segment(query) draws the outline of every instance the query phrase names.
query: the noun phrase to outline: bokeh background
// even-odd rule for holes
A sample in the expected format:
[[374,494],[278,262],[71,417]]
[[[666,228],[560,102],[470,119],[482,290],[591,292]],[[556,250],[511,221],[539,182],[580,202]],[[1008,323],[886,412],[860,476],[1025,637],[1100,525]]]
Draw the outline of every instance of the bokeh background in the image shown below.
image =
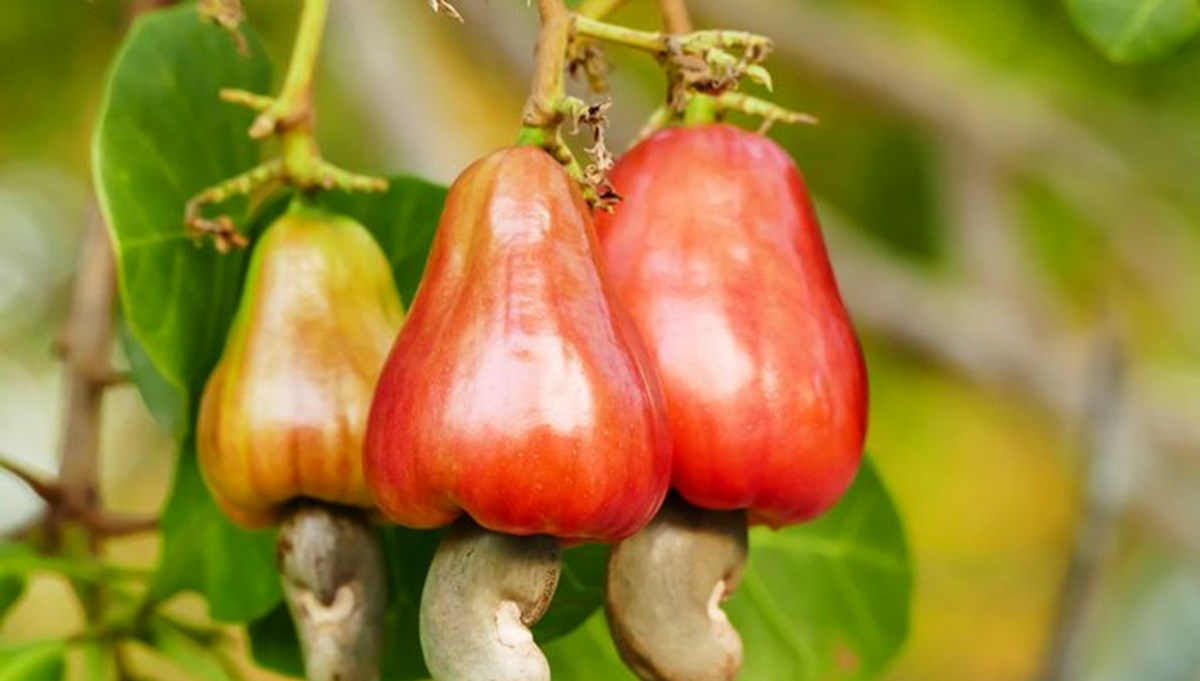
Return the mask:
[[[927,681],[1041,679],[1065,651],[1078,651],[1077,679],[1200,680],[1200,76],[1200,41],[1149,65],[1115,65],[1075,28],[1064,5],[1053,0],[950,2],[934,0],[693,0],[697,25],[758,30],[777,40],[771,61],[777,102],[819,116],[818,127],[774,128],[771,134],[792,152],[816,196],[844,294],[864,338],[873,387],[869,446],[904,515],[917,572],[910,640],[885,678]],[[63,392],[53,348],[91,203],[88,145],[107,67],[135,1],[46,0],[0,3],[0,452],[48,475],[56,469]],[[459,0],[465,26],[433,14],[419,0],[336,0],[318,85],[321,142],[332,161],[367,172],[410,172],[446,183],[471,160],[513,140],[530,70],[536,13],[517,0]],[[171,471],[173,447],[130,387],[110,391],[105,404],[103,491],[113,509],[152,514],[164,499]],[[642,55],[611,47],[611,147],[624,148],[665,92],[657,66]],[[64,582],[42,578],[0,630],[0,640],[25,640],[67,631],[79,618]],[[285,64],[298,3],[246,1],[250,23],[265,37],[277,64]],[[38,499],[13,480],[0,479],[0,533],[21,526],[40,511]],[[154,561],[155,538],[114,541],[112,557],[138,565]],[[657,26],[652,2],[633,0],[612,18],[648,29]]]

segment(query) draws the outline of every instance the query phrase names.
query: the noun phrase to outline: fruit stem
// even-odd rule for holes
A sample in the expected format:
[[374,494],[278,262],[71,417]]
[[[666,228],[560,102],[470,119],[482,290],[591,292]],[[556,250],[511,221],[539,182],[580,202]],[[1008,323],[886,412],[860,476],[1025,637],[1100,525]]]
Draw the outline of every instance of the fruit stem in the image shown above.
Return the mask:
[[[572,35],[572,15],[562,0],[537,0],[541,26],[536,51],[535,72],[530,96],[526,104],[516,142],[517,146],[531,146],[544,149],[563,165],[567,171],[580,185],[585,199],[593,206],[603,206],[612,200],[611,189],[602,175],[607,168],[603,142],[604,112],[608,105],[590,105],[579,99],[565,95],[565,65]],[[588,151],[598,150],[594,172],[590,172],[581,165],[562,137],[562,124],[570,119],[575,127],[586,126],[593,130],[595,146]]]
[[689,98],[684,111],[684,124],[688,126],[694,126],[712,123],[717,120],[718,111],[717,102],[713,97],[697,93]]
[[304,0],[292,54],[282,89],[277,101],[282,109],[280,119],[305,130],[311,135],[313,120],[312,98],[314,74],[328,13],[328,0]]
[[185,208],[185,224],[195,236],[212,235],[220,252],[246,246],[249,241],[237,231],[229,217],[204,218],[201,209],[206,204],[222,202],[234,196],[248,195],[270,182],[281,181],[303,192],[334,189],[345,191],[385,191],[387,180],[352,173],[326,162],[321,155],[315,133],[315,114],[313,106],[314,77],[328,13],[329,0],[304,0],[289,66],[279,93],[275,98],[235,89],[221,90],[220,97],[225,101],[242,105],[260,112],[248,131],[251,138],[262,139],[275,134],[281,141],[280,155],[247,172],[204,190],[190,200]]
[[768,38],[751,32],[734,30],[709,30],[691,31],[675,36],[665,32],[644,31],[602,21],[577,13],[573,17],[574,31],[580,36],[598,39],[665,57],[675,44],[681,52],[698,54],[708,51],[717,51],[740,48],[762,52],[762,56],[771,49],[773,42]]
[[665,53],[667,48],[667,36],[662,33],[638,30],[615,24],[607,23],[578,12],[574,18],[574,29],[578,35],[598,39],[655,54]]
[[[565,98],[565,84],[564,63],[570,36],[570,15],[562,0],[537,0],[541,24],[536,50],[535,72],[530,96],[524,109],[522,123],[524,129],[537,128],[547,133],[545,139],[553,138],[563,119],[562,103]],[[527,133],[523,130],[518,138],[533,141],[537,137]]]

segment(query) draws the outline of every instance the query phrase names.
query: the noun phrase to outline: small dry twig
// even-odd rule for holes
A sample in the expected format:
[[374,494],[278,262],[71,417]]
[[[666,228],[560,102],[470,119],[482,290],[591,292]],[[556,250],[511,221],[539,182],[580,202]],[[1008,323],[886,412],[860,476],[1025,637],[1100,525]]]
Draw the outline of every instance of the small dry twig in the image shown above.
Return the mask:
[[428,0],[429,7],[436,13],[445,14],[458,21],[464,24],[464,19],[459,10],[446,0]]

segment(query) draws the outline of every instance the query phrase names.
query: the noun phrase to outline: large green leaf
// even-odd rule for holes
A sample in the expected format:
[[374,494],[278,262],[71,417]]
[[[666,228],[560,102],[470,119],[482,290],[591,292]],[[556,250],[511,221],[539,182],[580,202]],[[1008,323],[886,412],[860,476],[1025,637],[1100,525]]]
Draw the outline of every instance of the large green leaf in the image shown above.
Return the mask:
[[2,625],[6,616],[11,608],[20,600],[25,591],[26,575],[23,570],[4,569],[5,565],[11,563],[16,556],[31,551],[27,545],[13,542],[0,542],[0,625]]
[[907,636],[912,582],[912,571],[901,518],[873,465],[867,460],[847,498],[819,521],[774,532],[762,529],[753,532],[751,565],[736,598],[730,600],[729,613],[746,637],[746,678],[828,679],[869,677],[880,671],[895,654]]
[[[866,461],[848,496],[832,511],[815,522],[774,532],[760,527],[751,532],[751,558],[743,583],[726,607],[742,635],[745,648],[744,678],[798,681],[868,678],[878,673],[896,653],[907,635],[912,579],[909,557],[899,514],[870,461]],[[557,677],[567,681],[615,681],[635,679],[619,663],[600,614],[577,632],[546,647]]]
[[0,681],[58,681],[64,677],[66,668],[65,659],[67,645],[65,641],[46,641],[16,646],[0,646]]
[[169,383],[155,368],[153,363],[142,346],[133,336],[128,324],[123,320],[118,326],[118,336],[119,346],[126,360],[131,378],[149,411],[158,423],[169,432],[178,434],[190,431],[190,416],[187,403],[188,396]]
[[447,193],[446,188],[415,177],[397,176],[388,178],[389,187],[386,192],[378,194],[358,194],[330,193],[319,196],[318,202],[333,211],[353,218],[365,226],[374,236],[388,257],[400,293],[406,305],[411,302],[424,269],[426,259]]
[[1084,33],[1101,48],[1110,59],[1120,62],[1132,62],[1147,61],[1164,56],[1192,37],[1200,27],[1200,4],[1195,0],[1065,0],[1072,17]]
[[564,553],[562,572],[550,608],[533,629],[538,642],[546,642],[568,634],[581,625],[603,604],[605,571],[609,551],[606,545],[590,544],[567,549]]
[[25,581],[23,577],[15,575],[0,575],[0,625],[2,625],[5,617],[10,609],[19,601],[25,590]]
[[161,518],[163,541],[161,560],[152,585],[152,596],[162,599],[182,590],[196,590],[207,598],[212,616],[219,620],[243,622],[262,616],[281,600],[281,590],[276,570],[273,531],[247,531],[231,523],[215,505],[202,479],[198,468],[193,437],[189,435],[182,443],[173,488]]
[[568,636],[548,644],[543,649],[549,659],[554,678],[563,681],[637,681],[637,677],[625,668],[621,662],[611,640],[603,613],[596,613],[581,627]]
[[[187,199],[207,187],[252,167],[258,160],[257,146],[246,135],[253,114],[218,100],[219,89],[227,87],[264,91],[269,81],[269,64],[257,40],[247,31],[248,49],[243,55],[223,29],[203,22],[191,4],[142,16],[131,29],[113,64],[93,143],[93,169],[98,196],[117,254],[121,305],[132,335],[161,376],[191,404],[219,354],[238,293],[246,260],[244,252],[221,256],[211,248],[199,247],[188,238],[181,223]],[[245,213],[244,201],[222,206],[236,216]]]
[[0,574],[0,626],[4,625],[5,618],[8,614],[9,610],[20,601],[20,597],[24,596],[25,590],[25,578],[14,574]]
[[288,610],[285,604],[281,604],[262,617],[250,623],[247,628],[250,640],[250,650],[252,658],[258,665],[295,678],[300,678],[304,675],[303,662],[296,632]]

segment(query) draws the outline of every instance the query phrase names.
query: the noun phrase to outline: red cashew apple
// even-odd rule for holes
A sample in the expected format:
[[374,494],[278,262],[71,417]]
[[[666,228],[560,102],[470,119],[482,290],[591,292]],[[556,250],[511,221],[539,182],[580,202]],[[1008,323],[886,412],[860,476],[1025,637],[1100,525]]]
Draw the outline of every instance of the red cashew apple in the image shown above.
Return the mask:
[[413,307],[382,372],[368,423],[365,451],[368,478],[382,512],[402,524],[418,528],[447,525],[464,512],[487,529],[515,535],[545,534],[572,540],[612,540],[633,534],[653,516],[665,494],[670,468],[670,454],[658,387],[634,327],[617,303],[597,262],[598,250],[586,205],[570,177],[551,156],[538,149],[520,147],[498,151],[469,167],[452,186]]
[[497,151],[469,167],[452,185],[417,295],[380,378],[368,424],[364,455],[367,477],[382,512],[401,524],[421,528],[442,526],[468,515],[441,545],[427,580],[421,608],[421,643],[431,674],[440,681],[549,679],[548,667],[526,628],[542,615],[558,575],[558,539],[611,541],[631,535],[651,520],[665,497],[670,475],[670,450],[660,390],[636,330],[614,295],[603,271],[589,211],[575,183],[556,160],[538,148],[520,147]]
[[[867,417],[867,379],[862,353],[836,284],[814,210],[800,174],[787,153],[769,139],[722,123],[668,129],[638,144],[617,163],[610,180],[624,200],[614,213],[598,215],[597,227],[613,282],[638,326],[657,367],[665,395],[674,450],[672,486],[694,508],[692,516],[723,512],[745,513],[750,521],[777,527],[811,519],[837,502],[852,481],[861,460]],[[740,642],[714,606],[708,626],[720,643],[687,642],[704,653],[685,660],[654,646],[673,625],[652,619],[653,609],[637,601],[666,592],[655,584],[664,566],[653,564],[662,533],[657,530],[618,547],[610,563],[609,616],[626,660],[646,679],[732,679],[740,665]],[[742,569],[734,562],[706,567],[715,600],[719,602],[735,585]],[[687,514],[672,513],[661,519],[689,532]],[[745,519],[729,541],[744,554]]]

